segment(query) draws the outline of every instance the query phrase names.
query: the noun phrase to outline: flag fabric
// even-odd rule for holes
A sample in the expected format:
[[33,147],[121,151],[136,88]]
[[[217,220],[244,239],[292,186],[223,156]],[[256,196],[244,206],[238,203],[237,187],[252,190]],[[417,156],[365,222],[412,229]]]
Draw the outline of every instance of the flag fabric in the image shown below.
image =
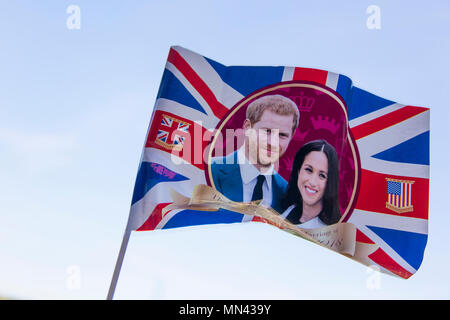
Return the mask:
[[[147,134],[134,189],[128,226],[130,230],[141,231],[210,224],[262,221],[257,216],[249,217],[240,213],[223,209],[208,212],[188,209],[165,210],[173,201],[170,189],[190,198],[195,185],[215,185],[210,162],[215,152],[223,146],[216,138],[218,131],[240,126],[237,120],[246,118],[235,108],[247,106],[252,97],[265,95],[268,91],[285,94],[298,106],[300,123],[286,154],[294,152],[307,142],[320,137],[332,141],[345,141],[334,145],[339,155],[339,196],[342,222],[354,224],[357,230],[354,260],[367,265],[375,265],[385,272],[408,279],[421,265],[427,240],[428,225],[429,173],[429,108],[401,104],[377,96],[354,86],[350,78],[344,75],[328,71],[302,67],[228,66],[176,45],[170,49]],[[284,156],[275,170],[288,182],[293,157]],[[329,111],[325,107],[329,105],[327,98],[338,107]]]

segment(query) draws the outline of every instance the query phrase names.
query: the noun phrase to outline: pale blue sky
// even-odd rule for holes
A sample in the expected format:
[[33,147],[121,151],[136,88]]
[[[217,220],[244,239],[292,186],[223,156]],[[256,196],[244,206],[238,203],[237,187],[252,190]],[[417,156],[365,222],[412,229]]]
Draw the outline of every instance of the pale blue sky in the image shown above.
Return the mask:
[[[379,276],[379,289],[373,290],[366,285],[375,277],[365,266],[266,225],[255,223],[250,224],[206,226],[134,234],[131,238],[115,298],[163,299],[280,298],[292,299],[323,298],[403,299],[450,298],[450,283],[446,271],[450,263],[447,230],[450,220],[445,200],[448,195],[448,120],[450,116],[447,97],[450,86],[450,3],[446,1],[260,1],[69,1],[0,1],[0,4],[0,241],[0,296],[37,299],[105,299],[127,219],[133,187],[144,139],[170,45],[180,45],[227,65],[284,65],[320,68],[348,75],[356,86],[399,103],[431,107],[431,173],[429,238],[423,263],[416,275],[407,281],[384,275]],[[69,30],[66,26],[67,8],[72,3],[81,8],[81,30]],[[373,3],[381,8],[381,30],[368,30],[366,8]],[[70,287],[73,266],[80,271],[80,287]]]

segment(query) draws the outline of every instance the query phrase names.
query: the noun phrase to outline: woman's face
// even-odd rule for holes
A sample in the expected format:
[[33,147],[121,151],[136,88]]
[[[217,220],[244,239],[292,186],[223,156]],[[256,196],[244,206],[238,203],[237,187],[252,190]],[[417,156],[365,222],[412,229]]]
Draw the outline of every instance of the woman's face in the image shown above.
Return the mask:
[[300,169],[297,183],[304,205],[313,206],[320,204],[322,204],[322,200],[326,186],[328,175],[328,160],[324,152],[316,151],[311,151],[306,157]]

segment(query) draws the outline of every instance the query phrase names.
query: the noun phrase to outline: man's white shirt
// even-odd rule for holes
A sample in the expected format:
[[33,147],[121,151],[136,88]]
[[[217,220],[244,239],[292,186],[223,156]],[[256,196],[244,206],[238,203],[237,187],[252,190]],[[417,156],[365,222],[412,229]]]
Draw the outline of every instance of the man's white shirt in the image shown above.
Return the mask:
[[[250,202],[252,198],[253,192],[257,182],[257,177],[261,174],[265,176],[265,180],[262,187],[263,193],[263,201],[259,204],[270,208],[272,201],[272,176],[274,173],[274,165],[272,164],[268,170],[262,173],[252,164],[248,160],[245,155],[245,145],[238,149],[237,157],[243,184],[243,202]],[[250,221],[253,217],[245,215],[242,221]]]

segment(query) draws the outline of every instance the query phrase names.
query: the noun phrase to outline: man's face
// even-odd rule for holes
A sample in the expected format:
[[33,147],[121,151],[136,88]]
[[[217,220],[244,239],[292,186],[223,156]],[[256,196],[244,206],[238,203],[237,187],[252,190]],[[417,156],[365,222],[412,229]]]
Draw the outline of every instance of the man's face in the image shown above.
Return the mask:
[[245,130],[246,140],[249,147],[249,159],[251,163],[264,167],[268,167],[276,162],[283,155],[287,148],[292,137],[293,119],[293,115],[280,115],[267,109],[262,115],[261,119],[252,126],[249,119],[246,119],[243,126]]

